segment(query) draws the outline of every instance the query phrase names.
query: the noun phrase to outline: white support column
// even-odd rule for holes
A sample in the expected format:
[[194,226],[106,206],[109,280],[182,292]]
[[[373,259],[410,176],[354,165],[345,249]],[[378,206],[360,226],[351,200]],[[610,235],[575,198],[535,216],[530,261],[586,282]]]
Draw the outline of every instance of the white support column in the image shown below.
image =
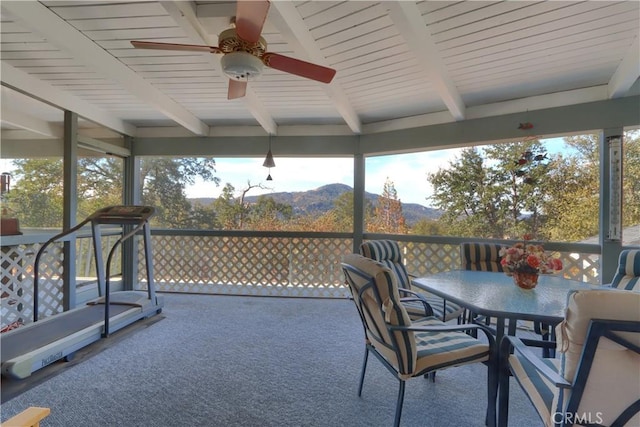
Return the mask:
[[363,240],[364,228],[365,227],[364,220],[365,190],[365,162],[364,155],[360,152],[354,155],[354,187],[353,204],[354,208],[353,227],[353,252],[359,252],[359,247]]
[[[124,158],[123,179],[123,203],[126,205],[137,205],[141,203],[140,188],[140,162],[139,157],[130,155]],[[138,270],[138,256],[137,245],[139,237],[136,236],[123,242],[122,250],[123,252],[122,260],[123,286],[124,290],[134,290],[137,284]],[[132,138],[125,135],[125,146],[131,153],[132,143]],[[132,227],[128,226],[127,233]]]
[[[77,196],[78,150],[77,143],[78,115],[70,111],[65,111],[64,116],[64,132],[63,143],[64,147],[63,162],[63,230],[68,230],[77,224]],[[76,307],[76,239],[74,234],[70,239],[64,243],[63,256],[63,305],[65,311]]]

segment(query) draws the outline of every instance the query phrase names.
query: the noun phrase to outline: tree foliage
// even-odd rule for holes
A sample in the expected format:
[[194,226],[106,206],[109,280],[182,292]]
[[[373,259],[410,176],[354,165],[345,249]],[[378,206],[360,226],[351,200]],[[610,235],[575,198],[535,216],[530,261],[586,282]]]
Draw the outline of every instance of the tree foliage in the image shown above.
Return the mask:
[[[396,234],[449,235],[489,238],[518,238],[525,233],[533,233],[537,238],[558,241],[578,241],[598,233],[600,187],[599,140],[596,134],[564,137],[566,149],[559,154],[548,155],[543,144],[535,140],[499,144],[464,149],[448,165],[426,175],[432,186],[431,205],[444,213],[438,220],[422,219],[409,230],[394,183],[388,177],[375,205],[365,199],[364,217],[368,232]],[[354,200],[353,192],[345,192],[335,197],[332,210],[316,215],[294,214],[293,206],[277,202],[270,196],[261,196],[253,203],[248,203],[246,196],[254,189],[264,187],[249,183],[239,191],[227,182],[220,196],[209,205],[193,204],[186,197],[185,188],[200,179],[220,183],[215,174],[215,160],[207,158],[145,158],[141,160],[142,203],[155,206],[158,210],[153,226],[182,229],[273,230],[332,232],[353,232]],[[6,199],[25,227],[60,227],[62,222],[63,178],[62,159],[23,159],[14,161],[14,186]],[[78,221],[102,207],[122,203],[122,160],[114,157],[83,157],[78,160]],[[623,192],[623,222],[624,226],[640,224],[640,130],[626,132],[624,145]]]
[[180,229],[193,228],[191,205],[186,196],[185,189],[188,184],[193,184],[198,176],[205,181],[212,181],[218,184],[220,179],[215,176],[215,160],[210,158],[179,158],[149,157],[142,159],[141,164],[142,200],[143,204],[155,206],[157,213],[153,220],[154,224],[164,227]]
[[548,157],[542,144],[536,140],[490,145],[480,148],[471,148],[463,150],[460,157],[451,161],[448,167],[428,175],[428,179],[435,190],[431,199],[436,207],[444,211],[441,221],[448,235],[471,236],[487,238],[517,238],[525,233],[532,233],[540,237],[544,232],[545,215],[543,207],[548,200],[550,180],[549,170],[554,160]]
[[[433,195],[430,199],[434,206],[442,210],[443,214],[439,221],[444,234],[490,238],[518,238],[525,233],[531,233],[539,239],[559,241],[578,241],[599,233],[599,201],[600,197],[599,160],[600,143],[597,135],[565,136],[564,141],[568,148],[564,154],[549,155],[545,153],[544,145],[536,140],[491,145],[481,148],[469,148],[462,151],[459,157],[450,162],[448,166],[428,175],[428,179],[434,189]],[[627,132],[624,148],[624,199],[623,220],[625,225],[640,224],[640,131]],[[527,157],[541,161],[522,161]]]
[[[155,206],[158,212],[151,222],[157,226],[175,228],[192,228],[195,220],[202,223],[204,211],[200,211],[198,216],[194,217],[194,211],[185,194],[185,185],[194,183],[197,176],[206,181],[219,182],[215,175],[215,160],[207,158],[144,158],[141,163],[142,203]],[[20,159],[14,161],[16,184],[9,195],[8,200],[11,206],[19,215],[22,226],[33,227],[58,227],[62,226],[63,188],[63,159],[37,159]],[[78,159],[77,193],[79,222],[101,207],[122,204],[122,185],[123,163],[121,159],[113,157],[83,157]]]
[[368,232],[395,234],[406,234],[408,230],[404,216],[402,212],[402,206],[393,182],[388,177],[384,184],[382,195],[378,196],[377,204],[374,209],[374,213],[371,219],[367,225]]

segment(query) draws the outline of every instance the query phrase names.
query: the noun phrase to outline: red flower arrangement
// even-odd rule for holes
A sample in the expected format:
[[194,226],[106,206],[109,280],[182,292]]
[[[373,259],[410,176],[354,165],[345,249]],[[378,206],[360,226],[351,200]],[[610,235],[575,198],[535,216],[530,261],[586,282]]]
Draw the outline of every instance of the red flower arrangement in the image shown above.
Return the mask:
[[509,274],[516,272],[535,274],[546,274],[560,272],[563,268],[562,261],[558,258],[551,257],[546,254],[542,245],[538,244],[530,244],[526,242],[532,239],[530,235],[523,236],[525,241],[517,243],[511,247],[501,249],[499,255],[502,257],[501,264],[505,272]]

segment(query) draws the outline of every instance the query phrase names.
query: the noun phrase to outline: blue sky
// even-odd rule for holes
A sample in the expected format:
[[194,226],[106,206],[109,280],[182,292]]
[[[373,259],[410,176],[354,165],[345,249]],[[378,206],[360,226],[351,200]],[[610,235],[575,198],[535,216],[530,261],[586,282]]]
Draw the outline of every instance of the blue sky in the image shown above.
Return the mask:
[[[222,180],[219,188],[212,183],[199,182],[187,189],[187,196],[192,197],[218,197],[227,182],[231,183],[238,192],[247,187],[249,182],[253,185],[262,184],[266,189],[254,188],[247,195],[256,195],[287,191],[286,192],[311,190],[327,184],[342,183],[353,187],[353,160],[349,158],[320,159],[316,158],[281,158],[275,157],[276,167],[271,169],[272,181],[265,181],[269,170],[262,166],[263,158],[252,158],[234,159],[216,158],[216,175]],[[394,184],[400,199],[404,202],[427,204],[425,198],[430,192],[430,186],[426,179],[426,172],[435,165],[443,164],[460,150],[456,149],[439,151],[390,156],[372,157],[366,159],[366,191],[380,194],[388,177]]]
[[[257,195],[281,192],[290,192],[311,190],[327,184],[340,183],[353,186],[353,160],[349,158],[320,159],[316,158],[281,158],[275,157],[276,168],[271,169],[272,181],[265,181],[269,170],[262,165],[264,158],[216,158],[217,168],[217,175],[222,180],[219,188],[212,183],[199,182],[187,189],[187,197],[218,197],[225,183],[229,182],[234,186],[238,195],[241,190],[247,187],[249,182],[253,185],[262,184],[266,189],[254,188],[247,195]],[[434,172],[447,165],[458,156],[462,148],[386,156],[367,157],[366,162],[365,190],[380,195],[387,177],[393,182],[401,201],[407,203],[417,203],[427,206],[431,204],[425,199],[433,192],[426,178],[428,172]],[[546,139],[548,152],[553,154],[567,150],[561,138]]]
[[[247,194],[254,196],[285,191],[302,191],[311,190],[327,184],[340,183],[353,187],[353,160],[349,158],[316,159],[308,158],[281,158],[275,157],[276,167],[270,170],[273,181],[265,181],[269,170],[261,165],[265,158],[252,158],[234,159],[216,158],[217,175],[222,180],[219,188],[212,183],[199,182],[187,189],[187,197],[218,197],[227,181],[239,192],[248,186],[248,181],[253,185],[263,184],[264,189],[254,188]],[[393,183],[400,199],[406,203],[416,203],[427,206],[431,204],[425,199],[432,193],[431,186],[427,180],[427,173],[436,171],[440,168],[445,167],[460,154],[461,148],[386,156],[367,157],[365,167],[366,172],[365,183],[365,191],[377,194],[381,193],[388,177]],[[567,149],[559,137],[547,141],[547,149],[550,155]]]
[[[248,184],[261,185],[266,188],[253,188],[247,195],[258,195],[278,192],[307,191],[330,183],[342,183],[353,187],[353,160],[349,158],[275,158],[276,167],[270,171],[274,181],[265,181],[269,170],[262,166],[264,158],[216,158],[216,174],[221,180],[221,184],[216,187],[215,183],[198,181],[195,185],[187,187],[187,197],[218,197],[227,181],[235,187],[237,196]],[[377,194],[381,193],[387,177],[393,182],[399,197],[404,203],[415,203],[430,206],[426,198],[433,192],[426,178],[428,172],[433,172],[448,165],[459,153],[461,149],[442,150],[385,156],[367,157],[366,162],[366,174],[365,187],[366,191]],[[549,154],[567,150],[561,138],[546,139]],[[12,170],[11,160],[2,159],[2,171]]]

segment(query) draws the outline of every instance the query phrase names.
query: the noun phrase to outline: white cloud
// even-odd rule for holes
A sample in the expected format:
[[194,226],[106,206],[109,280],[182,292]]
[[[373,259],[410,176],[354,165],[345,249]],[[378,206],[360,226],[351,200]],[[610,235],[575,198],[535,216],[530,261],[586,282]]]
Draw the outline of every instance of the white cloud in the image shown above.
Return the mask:
[[377,194],[381,194],[387,177],[393,183],[399,198],[403,203],[416,203],[424,205],[430,205],[427,199],[432,193],[432,189],[427,179],[427,173],[431,173],[448,166],[450,161],[459,153],[461,149],[450,149],[437,151],[375,157],[366,158],[366,191]]
[[216,176],[220,178],[221,182],[217,188],[214,183],[205,183],[200,180],[193,186],[189,186],[186,190],[188,197],[219,197],[226,183],[233,185],[237,194],[249,184],[254,185],[261,184],[265,189],[255,188],[250,191],[249,195],[258,195],[279,192],[306,191],[331,183],[343,183],[353,187],[353,160],[349,158],[314,159],[310,158],[281,158],[275,157],[276,167],[270,170],[273,181],[266,181],[269,170],[262,166],[264,158],[244,158],[230,159],[222,158],[216,159]]
[[[276,167],[271,169],[272,181],[266,181],[268,170],[262,166],[264,158],[217,158],[217,175],[222,181],[218,188],[212,183],[204,183],[200,181],[194,186],[187,188],[188,197],[219,197],[224,185],[229,181],[235,188],[237,193],[247,186],[249,180],[252,185],[261,184],[267,189],[252,189],[249,195],[258,195],[279,192],[308,191],[331,183],[342,183],[353,187],[353,160],[349,158],[283,158],[275,157]],[[442,168],[448,168],[451,162],[461,155],[462,148],[393,155],[367,157],[365,161],[365,191],[380,195],[387,177],[392,181],[400,199],[406,203],[417,203],[427,206],[431,203],[426,199],[432,194],[432,189],[427,180],[427,173],[432,173]],[[561,143],[561,138],[547,140],[550,153],[566,149]]]

